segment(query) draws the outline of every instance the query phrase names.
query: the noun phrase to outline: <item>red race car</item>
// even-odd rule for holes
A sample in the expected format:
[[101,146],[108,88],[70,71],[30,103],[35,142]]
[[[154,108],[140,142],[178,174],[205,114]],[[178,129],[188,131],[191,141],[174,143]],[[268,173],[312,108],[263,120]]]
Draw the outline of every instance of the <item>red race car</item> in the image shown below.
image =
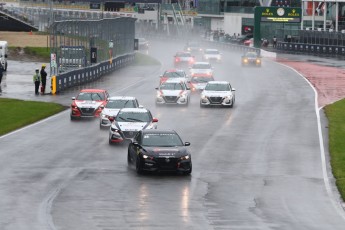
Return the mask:
[[161,84],[168,80],[169,79],[174,79],[181,78],[181,80],[187,80],[188,76],[186,74],[184,70],[176,69],[173,69],[165,71],[163,75],[160,75],[160,80],[159,84]]
[[102,107],[106,104],[107,100],[109,97],[109,95],[107,91],[102,89],[82,89],[76,97],[72,97],[71,112],[70,116],[71,120],[78,118],[87,117],[99,117],[100,114],[102,110]]
[[189,52],[177,52],[174,57],[174,63],[175,67],[178,66],[191,66],[195,61],[195,57]]

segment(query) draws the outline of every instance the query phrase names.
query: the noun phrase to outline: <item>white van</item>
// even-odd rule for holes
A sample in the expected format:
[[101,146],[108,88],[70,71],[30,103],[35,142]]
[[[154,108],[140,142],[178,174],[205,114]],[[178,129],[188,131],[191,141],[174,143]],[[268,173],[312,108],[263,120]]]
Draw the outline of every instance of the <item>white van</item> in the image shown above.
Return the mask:
[[8,42],[6,41],[0,41],[0,61],[5,71],[7,70],[7,65],[9,64],[7,64],[8,48]]

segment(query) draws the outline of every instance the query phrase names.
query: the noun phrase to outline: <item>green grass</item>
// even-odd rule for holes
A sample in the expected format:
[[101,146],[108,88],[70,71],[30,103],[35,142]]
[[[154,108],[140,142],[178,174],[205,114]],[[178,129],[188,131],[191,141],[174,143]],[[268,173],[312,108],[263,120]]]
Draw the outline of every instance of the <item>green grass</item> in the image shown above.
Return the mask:
[[331,158],[331,163],[333,174],[336,179],[336,184],[341,195],[344,201],[345,199],[345,99],[332,104],[325,107],[325,112],[329,122],[329,146]]
[[30,124],[55,114],[65,109],[65,107],[61,105],[55,103],[51,103],[31,101],[26,101],[14,99],[0,98],[0,135],[3,135],[7,133]]
[[50,48],[44,47],[25,47],[24,50],[25,53],[31,55],[38,56],[44,58],[48,60],[50,60]]
[[157,60],[149,56],[139,52],[136,52],[135,56],[134,65],[139,65],[143,66],[148,65],[160,65],[161,63]]

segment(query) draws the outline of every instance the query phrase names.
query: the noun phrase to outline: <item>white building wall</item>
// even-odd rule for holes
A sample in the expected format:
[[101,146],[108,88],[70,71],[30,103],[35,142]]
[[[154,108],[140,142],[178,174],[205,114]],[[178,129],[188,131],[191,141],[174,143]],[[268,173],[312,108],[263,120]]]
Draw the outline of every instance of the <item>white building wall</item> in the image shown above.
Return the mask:
[[211,21],[211,30],[223,30],[224,26],[224,19],[222,18],[212,18]]
[[250,14],[232,13],[224,13],[224,25],[223,29],[226,34],[233,35],[234,33],[239,34],[241,34],[242,26],[242,18],[254,18],[254,14]]

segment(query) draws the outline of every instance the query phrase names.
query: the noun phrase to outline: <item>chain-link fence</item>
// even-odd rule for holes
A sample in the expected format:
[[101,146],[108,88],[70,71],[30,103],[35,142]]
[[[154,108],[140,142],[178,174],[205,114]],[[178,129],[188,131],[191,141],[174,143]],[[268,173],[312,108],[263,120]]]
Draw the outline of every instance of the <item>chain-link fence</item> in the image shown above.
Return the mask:
[[128,65],[134,61],[135,23],[135,18],[120,17],[119,18],[94,20],[73,20],[55,21],[49,28],[50,37],[51,59],[52,88],[52,93],[57,93],[67,88],[93,81],[98,79],[108,73]]
[[121,18],[94,20],[71,20],[57,21],[52,24],[50,28],[50,32],[51,62],[52,73],[56,75],[76,69],[88,67],[117,57],[129,53],[133,53],[134,46],[135,28],[134,23],[135,19],[123,17]]

